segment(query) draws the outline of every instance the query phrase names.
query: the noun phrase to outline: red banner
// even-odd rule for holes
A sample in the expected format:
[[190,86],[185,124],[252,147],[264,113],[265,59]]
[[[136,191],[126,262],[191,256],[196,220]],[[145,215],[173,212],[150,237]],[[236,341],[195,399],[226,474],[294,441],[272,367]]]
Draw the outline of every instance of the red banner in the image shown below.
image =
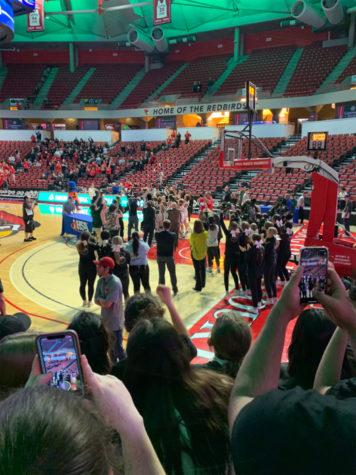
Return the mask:
[[44,31],[44,0],[36,0],[35,6],[34,10],[30,13],[27,14],[27,31],[30,32],[37,32]]
[[154,12],[154,25],[158,25],[171,22],[171,0],[154,0],[153,4]]
[[232,162],[226,162],[224,159],[224,153],[222,150],[220,153],[220,162],[219,164],[220,168],[229,168],[239,170],[247,170],[264,169],[268,169],[272,168],[272,161],[270,158],[256,159],[247,159],[235,160]]

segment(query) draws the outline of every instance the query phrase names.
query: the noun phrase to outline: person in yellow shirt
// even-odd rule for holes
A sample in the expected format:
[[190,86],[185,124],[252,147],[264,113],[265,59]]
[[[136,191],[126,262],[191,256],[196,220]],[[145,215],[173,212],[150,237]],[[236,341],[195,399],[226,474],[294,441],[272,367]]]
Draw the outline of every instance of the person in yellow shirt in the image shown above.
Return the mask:
[[197,219],[194,223],[193,233],[191,234],[190,241],[190,245],[193,263],[194,264],[196,284],[193,290],[197,291],[201,291],[205,287],[206,275],[206,266],[207,244],[208,232],[204,230],[203,222],[201,220]]

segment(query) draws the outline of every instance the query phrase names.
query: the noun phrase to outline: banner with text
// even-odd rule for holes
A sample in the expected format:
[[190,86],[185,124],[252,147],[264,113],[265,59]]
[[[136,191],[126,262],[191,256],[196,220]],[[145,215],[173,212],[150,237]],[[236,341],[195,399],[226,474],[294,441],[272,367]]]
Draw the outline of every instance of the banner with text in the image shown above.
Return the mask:
[[185,105],[169,106],[160,106],[148,108],[144,109],[144,114],[149,117],[170,116],[176,115],[193,114],[198,114],[227,111],[231,112],[242,111],[246,110],[246,102],[225,102],[223,103],[192,104]]
[[42,0],[36,0],[35,7],[33,11],[27,14],[27,31],[30,32],[37,32],[44,31],[44,1]]
[[154,0],[153,4],[154,14],[154,25],[158,25],[168,23],[172,22],[171,21],[171,0]]
[[240,159],[229,162],[224,161],[224,153],[222,150],[219,157],[219,167],[224,169],[225,168],[240,170],[255,170],[268,169],[272,168],[272,160],[269,158],[247,159]]

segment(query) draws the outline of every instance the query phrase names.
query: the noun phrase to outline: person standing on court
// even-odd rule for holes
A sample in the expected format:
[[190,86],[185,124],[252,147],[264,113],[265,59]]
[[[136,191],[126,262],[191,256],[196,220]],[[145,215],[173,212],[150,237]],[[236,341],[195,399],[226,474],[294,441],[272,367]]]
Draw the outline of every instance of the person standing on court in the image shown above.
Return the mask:
[[176,271],[175,263],[174,258],[174,253],[176,246],[177,237],[175,233],[170,231],[171,222],[168,219],[163,221],[163,231],[157,232],[156,231],[155,235],[157,246],[157,261],[159,273],[159,285],[165,285],[165,272],[166,264],[170,275],[171,283],[174,296],[178,294]]
[[25,226],[25,237],[24,242],[30,242],[37,239],[33,236],[33,232],[35,227],[34,222],[34,207],[36,203],[31,201],[31,199],[27,196],[24,197],[23,210],[23,219]]
[[193,290],[197,291],[201,291],[205,287],[206,277],[206,264],[207,246],[208,232],[204,230],[203,222],[198,218],[194,223],[193,232],[190,237],[190,244],[191,252],[195,273],[196,284]]
[[126,354],[122,345],[122,332],[124,325],[124,318],[122,302],[122,285],[120,280],[117,276],[113,275],[113,270],[115,266],[114,260],[109,257],[104,257],[99,260],[93,261],[97,268],[97,273],[99,277],[95,293],[95,303],[101,307],[101,318],[104,326],[116,336],[116,340],[113,352],[114,362],[118,358],[121,360],[126,358]]
[[135,232],[138,232],[138,221],[137,208],[138,210],[137,198],[135,194],[134,195],[129,201],[129,212],[128,233],[128,240],[132,239],[131,238],[131,232],[133,227],[135,228]]
[[299,198],[297,203],[297,207],[299,211],[298,218],[299,221],[300,219],[300,223],[302,226],[304,219],[304,214],[305,198],[306,194],[304,191],[301,196]]

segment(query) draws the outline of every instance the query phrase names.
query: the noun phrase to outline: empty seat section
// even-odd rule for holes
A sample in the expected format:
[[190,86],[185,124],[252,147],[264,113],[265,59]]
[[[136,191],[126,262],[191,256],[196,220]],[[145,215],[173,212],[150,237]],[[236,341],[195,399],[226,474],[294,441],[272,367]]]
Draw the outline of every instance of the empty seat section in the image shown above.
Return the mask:
[[306,47],[305,47],[284,94],[284,96],[290,96],[311,95],[315,92],[341,59],[347,50],[347,46],[338,46],[323,48],[321,42],[316,42]]
[[336,82],[339,83],[341,83],[348,77],[356,74],[356,56],[355,56],[348,65],[338,78]]
[[80,66],[74,71],[76,72],[71,73],[68,66],[59,66],[58,71],[50,89],[47,95],[48,101],[47,105],[42,106],[42,108],[50,108],[59,107],[86,73],[89,69],[89,66]]
[[132,92],[128,96],[119,108],[134,108],[140,105],[154,93],[171,75],[175,73],[182,64],[182,63],[175,62],[166,65],[160,69],[155,69],[148,72]]
[[46,65],[30,64],[9,64],[7,67],[8,69],[6,77],[0,91],[0,103],[10,98],[29,98],[33,93],[37,85],[40,81],[43,73],[46,68]]
[[127,64],[101,65],[90,65],[90,67],[95,67],[95,70],[74,101],[79,103],[81,99],[88,99],[92,98],[99,99],[106,104],[110,104],[128,83],[132,80],[136,73],[143,68],[143,64]]
[[296,48],[288,46],[289,47],[273,48],[253,51],[249,57],[243,62],[235,67],[214,95],[230,94],[234,94],[240,89],[244,88],[246,80],[250,80],[258,87],[266,91],[273,91],[277,84],[284,70],[292,56]]
[[[207,91],[208,82],[210,77],[215,82],[225,70],[227,62],[232,56],[228,54],[221,55],[201,58],[192,61],[161,93],[161,95],[166,95],[173,94],[182,95],[182,97],[202,97]],[[201,93],[193,93],[192,89],[194,81],[200,82],[202,86],[202,90]]]

